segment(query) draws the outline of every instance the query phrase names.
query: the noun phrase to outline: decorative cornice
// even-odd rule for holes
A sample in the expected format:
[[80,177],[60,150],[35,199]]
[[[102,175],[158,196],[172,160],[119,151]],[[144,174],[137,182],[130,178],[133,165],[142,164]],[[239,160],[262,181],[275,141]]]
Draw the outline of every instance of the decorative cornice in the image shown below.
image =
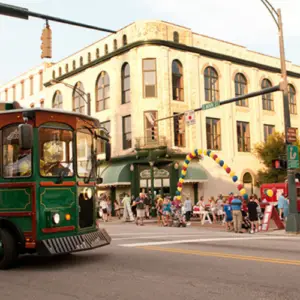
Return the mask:
[[[258,69],[280,74],[281,72],[280,68],[275,67],[268,65],[257,63],[249,60],[243,59],[228,55],[218,53],[203,49],[182,44],[175,43],[171,41],[161,40],[149,40],[145,41],[138,41],[127,45],[114,51],[107,54],[70,72],[63,75],[55,78],[55,80],[61,81],[68,78],[73,76],[89,68],[93,67],[110,59],[116,56],[120,55],[133,49],[138,47],[150,45],[160,46],[164,46],[181,51],[185,51],[220,60],[224,61],[228,61],[239,65],[251,67],[258,68]],[[289,71],[286,73],[291,77],[300,78],[300,73]],[[44,84],[45,88],[51,85],[50,81]]]

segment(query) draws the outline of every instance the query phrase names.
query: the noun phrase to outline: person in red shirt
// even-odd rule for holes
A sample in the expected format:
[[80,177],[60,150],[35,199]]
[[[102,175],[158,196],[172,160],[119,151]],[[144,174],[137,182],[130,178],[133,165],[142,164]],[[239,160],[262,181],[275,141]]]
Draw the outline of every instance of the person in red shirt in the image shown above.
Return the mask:
[[230,205],[233,199],[234,199],[234,195],[232,191],[229,195],[228,199],[229,203]]

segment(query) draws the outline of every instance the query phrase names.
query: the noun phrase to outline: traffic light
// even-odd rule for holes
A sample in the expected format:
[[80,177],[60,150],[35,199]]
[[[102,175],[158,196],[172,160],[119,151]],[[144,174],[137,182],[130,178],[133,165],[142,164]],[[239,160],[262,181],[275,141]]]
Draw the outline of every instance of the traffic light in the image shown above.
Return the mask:
[[272,160],[272,168],[275,169],[286,169],[287,167],[287,162],[285,160],[279,159],[275,159],[277,160]]
[[157,124],[153,124],[151,128],[151,139],[152,141],[156,141],[158,138],[158,126]]
[[50,27],[48,23],[46,23],[46,27],[43,29],[41,37],[42,44],[41,45],[41,49],[42,51],[41,56],[42,60],[44,58],[52,58],[52,32]]

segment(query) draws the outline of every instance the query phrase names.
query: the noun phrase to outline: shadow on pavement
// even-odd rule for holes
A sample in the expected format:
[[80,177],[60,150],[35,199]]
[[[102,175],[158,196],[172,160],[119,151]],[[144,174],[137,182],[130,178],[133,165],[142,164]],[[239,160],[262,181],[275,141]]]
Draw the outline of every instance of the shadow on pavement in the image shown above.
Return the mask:
[[69,254],[53,256],[47,257],[32,255],[21,256],[16,264],[14,269],[35,270],[41,271],[42,270],[48,270],[46,271],[54,270],[76,268],[80,265],[87,265],[99,263],[106,262],[108,257],[110,256],[110,253],[86,253],[82,254],[76,253],[72,253],[74,254]]

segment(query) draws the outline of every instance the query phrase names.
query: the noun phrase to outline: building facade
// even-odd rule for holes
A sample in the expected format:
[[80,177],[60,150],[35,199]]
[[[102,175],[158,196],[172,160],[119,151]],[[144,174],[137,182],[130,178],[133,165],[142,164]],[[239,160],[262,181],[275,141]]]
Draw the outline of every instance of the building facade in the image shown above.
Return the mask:
[[[274,130],[283,132],[284,126],[282,94],[278,92],[195,113],[196,125],[187,126],[182,117],[163,120],[153,127],[152,121],[200,107],[204,104],[227,99],[278,84],[280,80],[280,63],[279,59],[248,50],[244,47],[194,33],[188,28],[160,21],[138,21],[48,67],[44,73],[45,97],[44,107],[75,111],[87,114],[87,93],[91,100],[91,114],[99,119],[103,126],[110,132],[113,158],[109,165],[103,164],[100,169],[103,182],[100,186],[105,191],[110,192],[113,199],[120,199],[126,191],[135,196],[142,190],[148,191],[153,187],[154,192],[174,195],[180,170],[186,154],[194,149],[211,149],[227,163],[245,185],[249,193],[256,192],[256,176],[258,169],[263,167],[252,152],[255,144],[264,141]],[[212,160],[206,157],[202,160],[193,162],[189,168],[183,190],[183,196],[188,196],[196,201],[200,196],[209,197],[234,191],[235,186],[226,172]],[[300,67],[287,62],[289,86],[289,97],[292,127],[300,127],[299,107],[297,103],[298,91],[300,87]]]
[[44,76],[46,69],[52,64],[48,63],[44,63],[40,65],[17,77],[5,84],[0,87],[0,101],[10,101],[8,102],[18,101],[22,107],[43,107],[45,100],[45,95]]

